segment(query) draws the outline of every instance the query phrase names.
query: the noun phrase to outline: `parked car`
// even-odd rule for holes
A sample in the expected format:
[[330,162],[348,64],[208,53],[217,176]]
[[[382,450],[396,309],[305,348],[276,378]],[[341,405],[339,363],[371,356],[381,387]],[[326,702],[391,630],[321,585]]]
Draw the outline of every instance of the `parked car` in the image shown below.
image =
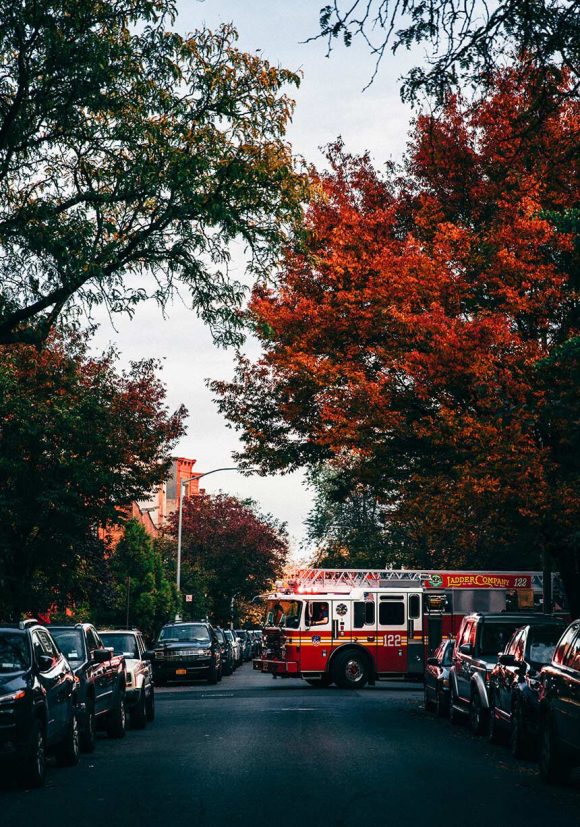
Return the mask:
[[208,622],[203,621],[195,622],[175,622],[166,624],[161,630],[153,651],[148,653],[151,658],[155,685],[164,685],[169,681],[179,681],[197,679],[205,679],[209,684],[214,684],[221,680],[222,673],[220,644],[213,628]]
[[252,652],[251,641],[248,633],[246,630],[236,629],[235,633],[240,641],[242,653],[242,660],[245,662],[252,660]]
[[123,656],[115,656],[112,650],[105,647],[93,625],[86,623],[79,623],[75,625],[49,626],[50,631],[64,655],[70,663],[78,683],[79,702],[78,709],[81,749],[86,752],[91,752],[95,749],[97,728],[104,728],[111,738],[122,738],[125,734],[126,725],[125,702],[126,676],[125,660]]
[[449,639],[441,642],[432,656],[427,659],[424,677],[424,702],[426,710],[435,710],[440,718],[449,714],[449,671],[452,664],[452,657],[454,645],[454,641]]
[[540,672],[543,666],[550,663],[556,646],[565,628],[565,624],[561,620],[547,618],[542,624],[525,626],[514,633],[498,660],[491,673],[489,689],[489,740],[498,743],[508,735],[513,756],[522,758],[533,754],[537,745],[539,713]]
[[125,706],[129,713],[131,725],[138,730],[145,727],[147,722],[153,722],[155,715],[155,704],[153,678],[153,673],[150,660],[145,657],[146,648],[142,633],[137,630],[104,630],[99,632],[101,639],[106,647],[112,647],[114,654],[125,657],[126,676]]
[[4,625],[0,627],[0,757],[14,766],[25,785],[33,787],[41,786],[45,781],[47,751],[53,751],[59,764],[71,766],[79,762],[79,738],[77,716],[77,690],[73,671],[48,631],[36,621],[28,620],[16,626]]
[[542,780],[547,783],[564,782],[574,767],[580,765],[580,620],[575,620],[566,630],[557,644],[551,663],[541,671],[540,704],[540,750],[539,761]]
[[453,654],[453,664],[450,670],[450,718],[453,723],[460,723],[464,714],[468,714],[471,728],[474,734],[482,734],[488,727],[489,704],[488,689],[491,673],[498,659],[498,653],[504,650],[515,630],[525,625],[541,625],[549,616],[540,614],[507,613],[474,613],[464,617],[455,644]]
[[235,668],[239,667],[243,661],[242,656],[242,650],[241,643],[239,639],[235,633],[230,629],[224,630],[224,634],[231,644],[234,656]]
[[233,646],[230,640],[225,635],[224,631],[219,627],[215,627],[215,632],[219,640],[221,652],[222,674],[227,677],[232,674],[235,668],[235,658]]

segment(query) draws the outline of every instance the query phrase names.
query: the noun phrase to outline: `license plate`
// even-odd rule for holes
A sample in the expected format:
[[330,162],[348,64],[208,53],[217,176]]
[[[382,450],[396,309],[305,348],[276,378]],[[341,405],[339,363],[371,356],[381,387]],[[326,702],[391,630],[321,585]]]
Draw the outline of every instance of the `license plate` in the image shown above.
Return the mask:
[[185,669],[176,669],[176,675],[185,675],[187,674],[187,670]]

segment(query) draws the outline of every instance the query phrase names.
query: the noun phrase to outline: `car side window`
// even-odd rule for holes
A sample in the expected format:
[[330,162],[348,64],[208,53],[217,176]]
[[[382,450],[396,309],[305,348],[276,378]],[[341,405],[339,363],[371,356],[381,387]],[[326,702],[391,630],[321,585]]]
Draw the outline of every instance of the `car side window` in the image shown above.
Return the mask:
[[578,626],[572,626],[565,633],[555,651],[553,659],[556,664],[562,665],[565,661],[568,649],[571,642],[575,636],[578,630]]
[[88,629],[86,635],[87,641],[87,645],[90,653],[94,652],[97,648],[102,648],[102,643],[99,647],[99,642],[97,638],[92,629]]
[[52,640],[48,634],[43,630],[38,630],[37,634],[40,641],[45,654],[52,656],[53,660],[57,660],[59,656],[59,653]]
[[564,664],[570,668],[575,669],[580,671],[580,630],[577,629],[575,638],[571,642],[564,656]]
[[37,632],[32,632],[31,638],[32,640],[32,644],[35,660],[38,665],[39,662],[39,658],[46,653],[40,640]]

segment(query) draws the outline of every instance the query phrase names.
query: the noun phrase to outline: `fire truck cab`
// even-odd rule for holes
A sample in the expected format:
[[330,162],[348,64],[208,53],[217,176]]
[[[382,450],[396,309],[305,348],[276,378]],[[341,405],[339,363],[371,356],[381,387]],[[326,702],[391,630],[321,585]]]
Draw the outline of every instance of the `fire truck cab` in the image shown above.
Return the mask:
[[472,611],[501,611],[509,607],[510,594],[523,610],[533,604],[532,574],[452,573],[344,570],[305,570],[266,598],[262,653],[253,663],[254,669],[281,677],[301,677],[313,685],[322,686],[334,683],[343,688],[360,688],[381,678],[406,677],[412,679],[423,675],[425,658],[439,643],[442,638],[454,636],[464,615]]

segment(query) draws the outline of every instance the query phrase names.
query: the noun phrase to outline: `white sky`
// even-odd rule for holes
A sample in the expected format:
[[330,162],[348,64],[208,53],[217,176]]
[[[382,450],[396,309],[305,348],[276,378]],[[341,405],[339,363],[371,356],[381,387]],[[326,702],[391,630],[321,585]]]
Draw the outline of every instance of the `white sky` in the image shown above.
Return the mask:
[[[327,59],[325,42],[302,43],[318,30],[318,12],[324,0],[179,0],[176,28],[186,34],[205,24],[214,29],[221,22],[234,22],[239,33],[239,47],[247,51],[258,51],[273,63],[304,73],[300,90],[289,90],[297,102],[295,116],[288,135],[296,153],[319,165],[324,163],[319,149],[341,135],[349,151],[360,152],[369,151],[378,166],[390,159],[399,160],[404,150],[411,111],[400,102],[398,77],[413,63],[405,52],[385,59],[373,85],[363,93],[375,65],[365,46],[356,42],[347,50],[338,43],[335,51]],[[238,445],[236,434],[225,426],[204,383],[207,378],[230,378],[233,374],[233,352],[215,348],[208,332],[192,312],[177,304],[169,309],[165,321],[155,304],[140,305],[132,321],[122,316],[115,319],[115,330],[104,316],[100,316],[101,326],[93,345],[100,349],[112,342],[121,352],[122,362],[155,356],[164,360],[163,378],[168,388],[168,403],[173,409],[183,402],[190,412],[187,435],[180,441],[175,454],[197,458],[196,470],[205,471],[233,464],[231,454]],[[310,508],[311,494],[302,484],[302,474],[263,478],[242,476],[233,471],[210,476],[202,482],[208,492],[224,491],[238,496],[254,498],[264,511],[287,523],[295,553],[304,535],[303,522]]]

